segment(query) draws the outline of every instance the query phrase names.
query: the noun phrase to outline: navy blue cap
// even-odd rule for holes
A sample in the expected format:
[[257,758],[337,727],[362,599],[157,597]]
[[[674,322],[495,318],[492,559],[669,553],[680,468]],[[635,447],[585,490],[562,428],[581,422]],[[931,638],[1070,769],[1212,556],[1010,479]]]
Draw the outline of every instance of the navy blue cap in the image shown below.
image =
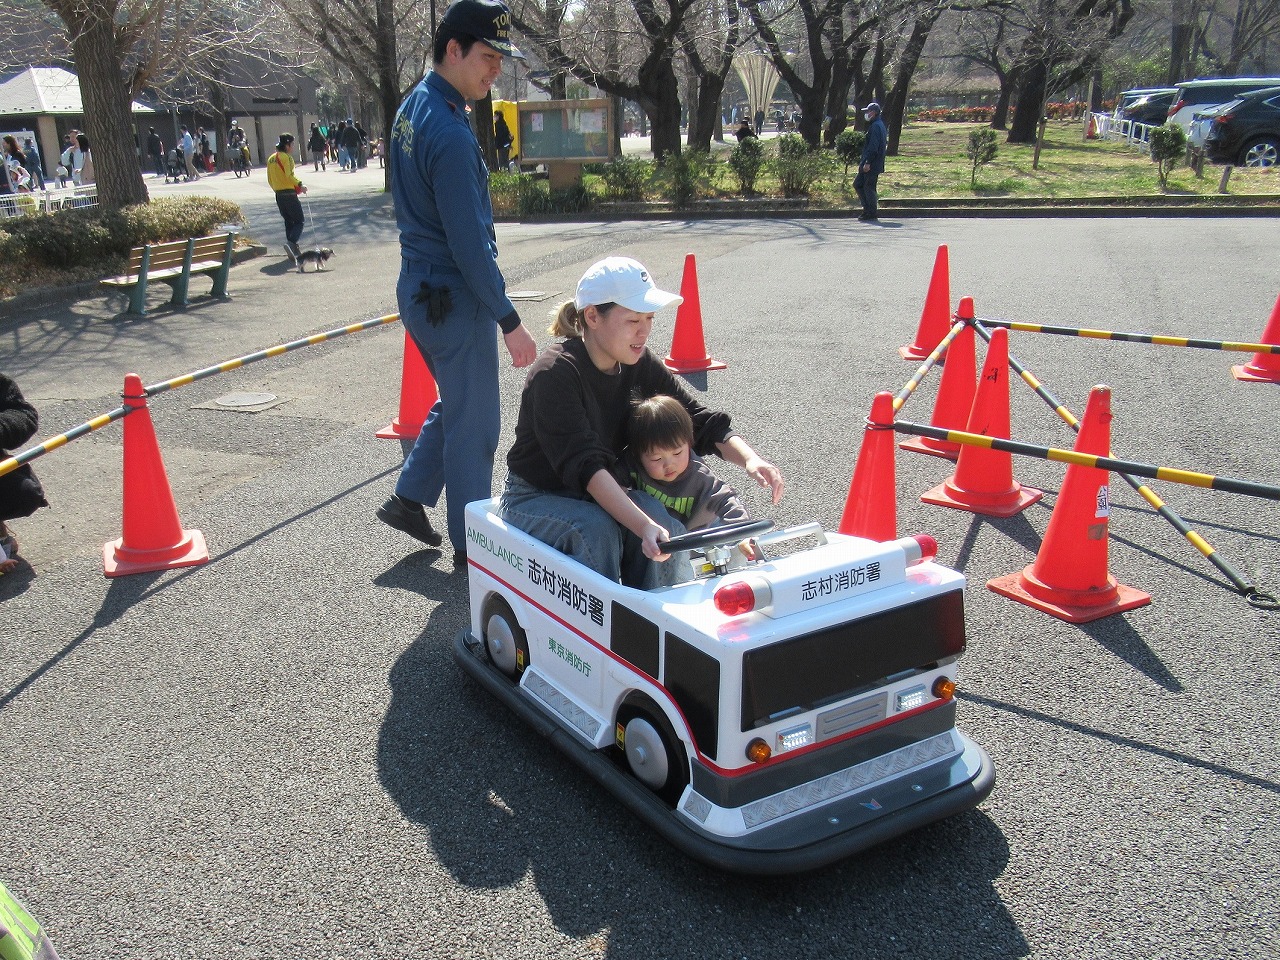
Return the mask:
[[510,34],[511,21],[509,8],[498,0],[457,0],[447,10],[441,22],[441,27],[477,38],[502,54],[518,59],[525,59],[523,54],[511,43]]

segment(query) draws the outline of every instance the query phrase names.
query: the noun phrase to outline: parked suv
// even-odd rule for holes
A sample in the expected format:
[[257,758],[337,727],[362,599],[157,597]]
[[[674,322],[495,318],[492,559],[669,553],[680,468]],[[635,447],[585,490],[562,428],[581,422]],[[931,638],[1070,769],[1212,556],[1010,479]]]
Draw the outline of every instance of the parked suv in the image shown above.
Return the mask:
[[1234,77],[1228,78],[1198,79],[1177,84],[1177,99],[1169,108],[1166,122],[1177,122],[1189,135],[1194,114],[1231,101],[1256,90],[1280,85],[1280,77]]
[[1164,123],[1170,106],[1174,103],[1178,92],[1175,87],[1144,91],[1135,99],[1122,101],[1118,113],[1118,118],[1148,125],[1160,125]]
[[1204,137],[1205,154],[1212,162],[1252,167],[1271,167],[1277,164],[1280,153],[1280,86],[1263,89],[1235,100],[1215,110]]

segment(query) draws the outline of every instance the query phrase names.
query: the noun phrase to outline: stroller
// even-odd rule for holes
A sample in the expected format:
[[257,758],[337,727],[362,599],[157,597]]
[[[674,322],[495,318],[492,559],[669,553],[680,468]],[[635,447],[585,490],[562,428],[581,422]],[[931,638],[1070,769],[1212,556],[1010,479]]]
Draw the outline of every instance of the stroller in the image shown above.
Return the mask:
[[169,150],[166,157],[166,173],[164,182],[168,184],[182,182],[189,179],[186,173],[185,162],[183,152],[178,146]]

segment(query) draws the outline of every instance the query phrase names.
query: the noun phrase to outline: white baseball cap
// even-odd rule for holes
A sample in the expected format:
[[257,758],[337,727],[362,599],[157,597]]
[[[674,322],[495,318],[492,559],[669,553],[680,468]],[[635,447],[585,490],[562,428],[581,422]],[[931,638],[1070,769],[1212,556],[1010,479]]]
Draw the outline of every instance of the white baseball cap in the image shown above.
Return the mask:
[[587,306],[614,303],[639,313],[653,312],[668,306],[683,303],[683,297],[657,289],[645,267],[634,259],[614,256],[606,258],[592,265],[579,281],[574,300],[575,305],[580,311]]

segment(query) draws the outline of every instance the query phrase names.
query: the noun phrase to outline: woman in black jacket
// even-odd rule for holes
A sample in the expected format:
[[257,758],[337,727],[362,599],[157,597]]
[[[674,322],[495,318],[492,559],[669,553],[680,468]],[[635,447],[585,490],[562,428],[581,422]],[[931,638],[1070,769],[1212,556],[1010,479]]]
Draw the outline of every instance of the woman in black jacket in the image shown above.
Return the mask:
[[[4,521],[29,515],[39,508],[48,506],[43,490],[28,463],[0,476],[0,575],[16,569],[17,542]],[[20,446],[34,435],[38,426],[38,415],[36,409],[26,401],[14,381],[0,372],[0,461],[10,458],[9,451]]]

